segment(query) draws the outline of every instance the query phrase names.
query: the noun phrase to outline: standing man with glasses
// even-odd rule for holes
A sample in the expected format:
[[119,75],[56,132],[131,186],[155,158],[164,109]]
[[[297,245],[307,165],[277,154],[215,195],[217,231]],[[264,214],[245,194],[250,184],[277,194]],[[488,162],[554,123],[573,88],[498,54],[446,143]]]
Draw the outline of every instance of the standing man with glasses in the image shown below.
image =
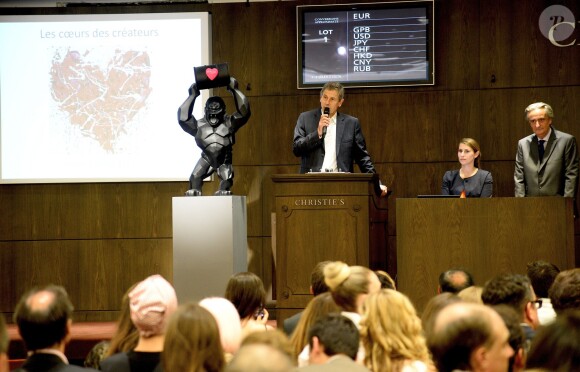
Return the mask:
[[575,197],[577,188],[579,168],[579,163],[576,140],[574,136],[557,130],[552,127],[553,111],[551,106],[542,102],[530,104],[525,110],[525,118],[534,133],[518,141],[514,176],[516,197],[533,196],[553,196],[560,195],[566,197]]

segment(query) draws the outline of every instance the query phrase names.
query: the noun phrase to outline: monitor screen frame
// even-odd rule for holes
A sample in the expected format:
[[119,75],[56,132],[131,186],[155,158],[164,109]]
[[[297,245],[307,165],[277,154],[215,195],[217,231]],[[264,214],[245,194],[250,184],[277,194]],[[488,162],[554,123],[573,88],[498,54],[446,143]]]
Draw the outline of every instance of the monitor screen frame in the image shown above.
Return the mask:
[[[408,1],[397,1],[391,2],[369,3],[332,4],[322,5],[301,5],[296,7],[297,43],[297,89],[319,89],[328,81],[338,81],[346,88],[390,87],[411,86],[435,86],[435,40],[434,36],[435,30],[435,17],[434,0],[412,0]],[[305,32],[305,17],[310,14],[318,12],[360,12],[368,10],[408,9],[411,8],[424,8],[428,22],[426,29],[427,33],[426,40],[427,54],[426,58],[427,66],[425,79],[411,79],[407,80],[386,78],[363,80],[354,80],[343,79],[339,76],[328,76],[328,79],[322,79],[316,82],[305,81],[306,61],[315,57],[310,57],[304,45],[303,36]],[[348,65],[345,69],[345,76],[348,72]]]

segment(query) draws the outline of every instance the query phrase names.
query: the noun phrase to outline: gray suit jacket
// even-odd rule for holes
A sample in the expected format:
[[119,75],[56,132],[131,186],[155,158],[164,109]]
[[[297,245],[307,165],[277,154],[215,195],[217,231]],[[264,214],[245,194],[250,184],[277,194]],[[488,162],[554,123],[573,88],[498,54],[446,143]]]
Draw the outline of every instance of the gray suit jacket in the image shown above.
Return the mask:
[[539,163],[538,141],[537,136],[533,134],[522,139],[518,143],[514,176],[516,197],[533,196],[553,196],[560,195],[566,197],[575,197],[577,188],[579,168],[577,146],[575,138],[571,135],[557,130],[552,126],[552,131],[546,146],[543,161]]
[[[361,130],[359,119],[345,114],[337,113],[336,130],[337,167],[344,172],[353,172],[353,160],[357,163],[362,173],[376,173],[369,154],[366,148],[365,140]],[[319,139],[317,130],[319,121],[322,114],[319,108],[301,114],[298,118],[294,133],[293,148],[293,154],[302,158],[300,170],[300,173],[306,173],[310,171],[320,172],[324,158],[324,138]]]

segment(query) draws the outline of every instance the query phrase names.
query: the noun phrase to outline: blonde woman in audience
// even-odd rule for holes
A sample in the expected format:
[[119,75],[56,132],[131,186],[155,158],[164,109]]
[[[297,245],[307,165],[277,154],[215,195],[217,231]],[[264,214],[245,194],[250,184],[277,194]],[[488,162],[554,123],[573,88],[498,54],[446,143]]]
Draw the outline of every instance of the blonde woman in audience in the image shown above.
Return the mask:
[[315,297],[309,302],[302,315],[290,339],[293,350],[294,358],[298,358],[298,364],[301,366],[308,364],[309,352],[307,348],[309,344],[308,332],[310,328],[317,320],[330,313],[340,313],[341,309],[334,301],[330,293],[326,292]]
[[460,298],[464,301],[467,302],[483,304],[483,302],[481,296],[483,291],[483,287],[479,286],[471,286],[460,291],[457,295]]
[[242,328],[242,340],[247,335],[252,332],[258,331],[273,330],[273,327],[267,325],[269,314],[265,307],[265,300],[266,294],[262,280],[256,275],[250,272],[242,272],[236,274],[229,279],[227,286],[225,296],[235,307],[239,314]]
[[216,320],[210,312],[196,303],[189,303],[179,307],[168,322],[162,356],[163,371],[170,372],[221,372],[225,365],[224,353],[221,345],[219,329]]
[[336,304],[343,310],[342,314],[352,320],[355,325],[359,327],[361,315],[363,311],[363,304],[367,296],[380,290],[381,284],[376,274],[368,268],[361,266],[349,266],[343,262],[336,261],[326,265],[324,269],[325,282],[328,286],[331,294]]
[[199,304],[211,313],[214,317],[217,323],[219,329],[221,344],[225,354],[226,363],[230,361],[241,345],[242,331],[239,315],[233,304],[228,299],[217,297],[210,297],[202,300]]
[[365,350],[365,366],[375,372],[388,372],[395,371],[414,372],[435,371],[431,361],[421,325],[421,321],[409,299],[401,293],[390,289],[383,289],[379,292],[369,295],[365,302],[365,311],[361,326],[361,340]]

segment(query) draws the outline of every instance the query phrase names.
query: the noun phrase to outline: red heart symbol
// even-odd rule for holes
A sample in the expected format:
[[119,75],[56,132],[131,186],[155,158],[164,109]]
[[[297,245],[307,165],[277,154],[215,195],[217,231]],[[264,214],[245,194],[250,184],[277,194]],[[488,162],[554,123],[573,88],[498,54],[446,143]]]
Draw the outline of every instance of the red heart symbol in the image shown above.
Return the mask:
[[218,69],[214,68],[207,68],[206,71],[206,75],[209,79],[213,81],[218,75]]

